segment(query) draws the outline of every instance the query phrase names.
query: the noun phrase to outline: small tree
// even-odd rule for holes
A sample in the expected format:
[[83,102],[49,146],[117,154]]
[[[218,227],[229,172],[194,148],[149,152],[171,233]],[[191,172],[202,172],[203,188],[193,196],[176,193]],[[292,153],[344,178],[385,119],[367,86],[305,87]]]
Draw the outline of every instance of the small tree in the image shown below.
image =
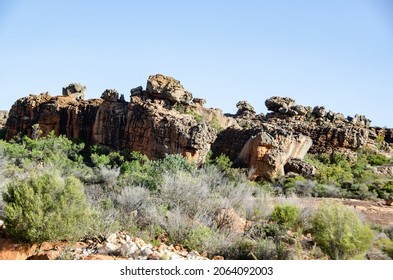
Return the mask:
[[326,253],[330,258],[335,260],[352,258],[367,251],[371,245],[373,238],[373,233],[369,226],[363,223],[355,212],[338,203],[330,204],[324,203],[317,211],[312,219],[312,223],[314,235],[314,239],[324,253]]
[[90,223],[91,214],[84,192],[82,183],[74,177],[63,178],[56,174],[46,173],[42,175],[33,174],[26,179],[15,181],[8,184],[6,192],[3,195],[5,206],[5,221],[6,229],[10,235],[19,240],[30,242],[41,242],[46,240],[77,239],[86,234]]

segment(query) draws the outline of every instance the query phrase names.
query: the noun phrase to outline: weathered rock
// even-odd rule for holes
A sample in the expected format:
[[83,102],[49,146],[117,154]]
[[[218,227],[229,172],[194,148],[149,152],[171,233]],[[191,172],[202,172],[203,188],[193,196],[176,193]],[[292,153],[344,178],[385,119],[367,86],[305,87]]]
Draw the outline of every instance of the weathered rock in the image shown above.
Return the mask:
[[206,104],[206,100],[202,98],[193,98],[192,102],[195,104],[200,105],[198,106],[202,107]]
[[246,166],[254,171],[252,178],[257,180],[262,178],[267,180],[271,180],[277,177],[285,174],[284,167],[290,159],[295,158],[302,159],[313,144],[310,138],[303,135],[294,135],[285,131],[276,130],[270,134],[264,131],[263,131],[254,136],[249,139],[242,149],[234,164],[241,166]]
[[295,105],[291,107],[291,110],[295,111],[297,114],[298,115],[303,116],[307,114],[308,112],[306,108],[307,107],[305,107],[301,105]]
[[292,158],[285,164],[284,168],[285,174],[292,172],[302,176],[305,178],[311,178],[315,175],[316,171],[316,168],[310,164],[303,160],[296,158]]
[[313,109],[312,113],[315,117],[319,118],[323,118],[325,117],[327,113],[325,107],[323,106],[315,106]]
[[295,101],[292,99],[288,97],[281,97],[275,96],[270,98],[265,101],[265,104],[268,110],[275,112],[279,112],[284,110],[291,107],[295,104]]
[[142,86],[138,86],[138,87],[133,88],[130,90],[131,96],[131,97],[134,96],[141,96],[143,91],[143,87]]
[[0,110],[0,121],[5,120],[8,118],[8,111],[4,110]]
[[347,117],[347,120],[353,124],[356,125],[360,126],[369,127],[371,123],[371,119],[370,121],[366,116],[362,115],[360,115],[356,114],[354,117]]
[[[102,93],[101,97],[104,101],[111,102],[118,102],[119,100],[119,92],[114,89],[107,89]],[[123,98],[124,100],[124,95]]]
[[69,96],[73,97],[77,100],[83,100],[85,95],[86,87],[78,83],[72,83],[66,87],[65,86],[62,90],[62,95],[65,96]]
[[236,105],[236,106],[238,109],[237,113],[235,114],[238,116],[247,117],[247,118],[255,116],[256,113],[254,107],[246,101],[244,99],[243,101],[239,101]]
[[126,149],[142,152],[152,159],[164,158],[166,154],[181,154],[190,160],[202,164],[212,142],[216,139],[216,131],[207,122],[198,123],[192,115],[180,114],[174,110],[169,110],[158,104],[144,101],[134,95],[132,103],[124,102],[107,102],[117,99],[116,92],[107,92],[104,96],[107,101],[101,99],[85,100],[76,100],[71,96],[60,96],[52,97],[46,94],[34,95],[20,99],[12,106],[7,124],[6,139],[10,140],[19,133],[32,136],[32,125],[37,123],[45,136],[52,131],[58,134],[62,134],[72,139],[79,138],[90,144],[97,144],[116,149]]
[[37,248],[37,245],[32,245],[22,244],[13,240],[0,238],[0,260],[25,260],[33,255]]
[[2,110],[0,110],[0,129],[2,129],[6,123],[6,122],[8,118],[8,111]]
[[183,88],[179,81],[171,77],[166,76],[159,74],[154,75],[150,75],[147,81],[146,91],[150,99],[155,99],[155,98],[168,100],[172,103],[189,103],[192,99],[192,94]]
[[215,220],[219,229],[228,229],[232,232],[243,233],[249,229],[251,225],[251,223],[244,218],[242,218],[238,215],[234,209],[230,208],[225,208],[217,211],[216,215]]

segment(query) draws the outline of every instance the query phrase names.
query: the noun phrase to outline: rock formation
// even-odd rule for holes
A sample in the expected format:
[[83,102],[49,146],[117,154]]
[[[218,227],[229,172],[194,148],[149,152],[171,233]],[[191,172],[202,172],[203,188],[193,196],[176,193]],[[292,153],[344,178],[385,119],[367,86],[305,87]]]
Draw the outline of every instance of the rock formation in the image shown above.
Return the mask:
[[68,86],[62,89],[62,95],[65,96],[69,96],[73,97],[77,100],[83,100],[86,89],[86,87],[78,83],[73,83]]
[[84,100],[85,86],[75,83],[63,88],[62,96],[51,96],[47,93],[33,95],[17,100],[11,109],[6,126],[6,139],[9,140],[19,134],[31,136],[33,124],[38,124],[44,136],[53,130],[57,134],[62,134],[72,139],[81,139],[87,143],[101,145],[114,149],[125,149],[142,152],[152,159],[162,158],[167,154],[180,154],[197,163],[202,163],[210,148],[215,156],[225,154],[234,162],[234,166],[249,168],[253,173],[255,179],[263,178],[269,180],[288,173],[294,173],[309,177],[313,176],[315,169],[302,160],[306,153],[331,153],[335,151],[351,152],[366,145],[382,145],[387,152],[392,152],[389,144],[393,142],[393,129],[370,128],[370,120],[361,115],[345,118],[343,114],[330,111],[322,106],[310,107],[296,104],[294,99],[286,97],[271,97],[264,102],[270,112],[265,115],[256,113],[254,108],[246,101],[239,101],[236,105],[238,110],[235,115],[223,114],[221,110],[204,108],[206,100],[201,98],[193,98],[191,93],[184,88],[177,79],[159,74],[149,76],[145,91],[141,85],[131,89],[131,101],[126,103],[123,96],[113,89],[108,89],[103,92],[100,99]]
[[[210,148],[210,144],[216,139],[215,130],[205,122],[198,123],[193,116],[188,114],[181,114],[175,110],[169,110],[159,102],[152,102],[144,101],[137,96],[132,96],[132,102],[126,102],[120,98],[117,90],[105,90],[100,99],[84,100],[77,98],[75,94],[83,93],[86,88],[78,84],[72,84],[63,90],[67,95],[51,97],[47,92],[39,95],[33,95],[17,100],[11,109],[7,124],[6,139],[10,140],[18,134],[31,135],[32,131],[32,125],[38,123],[45,136],[52,130],[57,134],[62,134],[72,139],[82,139],[89,144],[97,144],[116,149],[128,149],[142,152],[152,159],[164,158],[166,154],[181,154],[190,160],[201,164]],[[149,94],[161,94],[158,99],[170,98],[169,102],[176,102],[177,98],[181,102],[190,100],[188,93],[178,82],[172,78],[165,79],[161,74],[149,77]]]
[[152,99],[158,99],[167,100],[173,104],[176,103],[189,103],[192,99],[192,94],[183,88],[179,81],[173,78],[165,76],[160,74],[155,74],[157,75],[152,75],[148,77],[146,88],[146,92],[148,97]]
[[234,164],[240,166],[244,166],[252,169],[253,173],[252,178],[257,180],[262,179],[271,180],[276,177],[285,175],[284,166],[292,159],[303,159],[312,144],[312,140],[308,137],[301,135],[294,135],[281,130],[273,130],[269,133],[262,131],[256,135],[251,137],[250,138],[243,147]]

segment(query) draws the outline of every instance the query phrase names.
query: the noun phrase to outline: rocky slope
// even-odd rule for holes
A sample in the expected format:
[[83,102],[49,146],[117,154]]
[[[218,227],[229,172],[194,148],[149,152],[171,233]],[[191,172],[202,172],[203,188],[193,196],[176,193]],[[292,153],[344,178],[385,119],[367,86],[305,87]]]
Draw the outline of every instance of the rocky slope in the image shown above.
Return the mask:
[[366,145],[385,149],[387,153],[391,153],[389,144],[393,142],[391,129],[370,127],[370,120],[363,116],[347,117],[340,113],[335,113],[318,106],[313,108],[296,104],[292,98],[274,97],[267,99],[265,103],[269,113],[257,115],[253,107],[246,101],[241,101],[236,104],[238,110],[235,115],[223,114],[221,110],[204,108],[205,99],[195,98],[176,79],[159,74],[148,77],[145,91],[142,86],[131,89],[130,102],[126,102],[124,96],[112,89],[105,90],[99,99],[84,100],[85,87],[79,84],[71,84],[62,90],[62,96],[51,96],[47,93],[33,95],[17,100],[10,111],[6,126],[6,139],[10,140],[19,134],[33,136],[33,124],[38,124],[44,136],[53,130],[57,134],[62,134],[72,139],[81,139],[89,144],[96,144],[119,150],[127,149],[142,152],[152,159],[162,158],[167,154],[180,154],[197,163],[203,163],[210,149],[215,157],[225,153],[236,166],[252,169],[255,179],[263,178],[269,180],[289,172],[299,173],[307,177],[315,171],[302,160],[306,153],[331,153],[337,150],[348,153]]

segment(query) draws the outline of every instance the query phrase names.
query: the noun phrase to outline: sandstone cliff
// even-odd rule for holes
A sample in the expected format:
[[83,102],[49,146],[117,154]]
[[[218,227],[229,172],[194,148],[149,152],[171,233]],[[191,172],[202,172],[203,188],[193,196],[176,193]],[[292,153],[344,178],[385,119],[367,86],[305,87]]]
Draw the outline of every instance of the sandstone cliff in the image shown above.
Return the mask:
[[209,109],[204,107],[206,100],[199,98],[193,98],[192,93],[186,90],[177,79],[158,74],[149,76],[145,90],[141,86],[131,89],[130,102],[126,102],[124,96],[113,89],[105,90],[99,99],[83,100],[86,87],[79,84],[71,84],[62,90],[62,96],[51,96],[47,93],[33,95],[17,100],[11,109],[6,126],[6,139],[9,140],[19,134],[32,136],[33,124],[38,124],[44,135],[51,131],[75,139],[81,139],[89,144],[97,144],[119,150],[125,149],[142,152],[152,159],[162,158],[167,154],[180,154],[197,163],[203,163],[209,150],[212,150],[214,157],[224,153],[234,162],[234,166],[248,168],[253,171],[253,179],[265,178],[269,180],[290,172],[300,173],[305,176],[312,176],[315,170],[302,160],[306,153],[331,153],[335,151],[351,152],[366,145],[383,146],[387,152],[391,152],[389,144],[393,142],[391,129],[373,128],[367,118],[359,115],[345,118],[343,114],[331,112],[319,105],[313,108],[296,104],[293,99],[285,97],[271,97],[264,102],[270,112],[265,115],[256,113],[254,107],[244,100],[240,101],[236,104],[238,110],[235,115],[225,114],[219,109]]
[[[73,139],[81,139],[90,144],[97,144],[120,150],[125,149],[142,152],[152,159],[162,158],[167,154],[181,154],[189,159],[201,164],[210,148],[210,144],[215,140],[216,134],[214,129],[204,122],[197,122],[192,115],[180,113],[167,107],[167,103],[157,99],[142,100],[139,96],[131,96],[131,102],[126,102],[113,90],[106,90],[102,95],[102,99],[83,100],[81,94],[76,94],[63,89],[64,96],[50,96],[47,92],[39,95],[33,95],[20,99],[12,106],[7,124],[6,139],[9,140],[19,134],[32,136],[32,125],[38,123],[43,135],[47,135],[51,130],[58,134],[62,134]],[[75,88],[73,83],[69,87]],[[177,87],[176,93],[180,92]]]

